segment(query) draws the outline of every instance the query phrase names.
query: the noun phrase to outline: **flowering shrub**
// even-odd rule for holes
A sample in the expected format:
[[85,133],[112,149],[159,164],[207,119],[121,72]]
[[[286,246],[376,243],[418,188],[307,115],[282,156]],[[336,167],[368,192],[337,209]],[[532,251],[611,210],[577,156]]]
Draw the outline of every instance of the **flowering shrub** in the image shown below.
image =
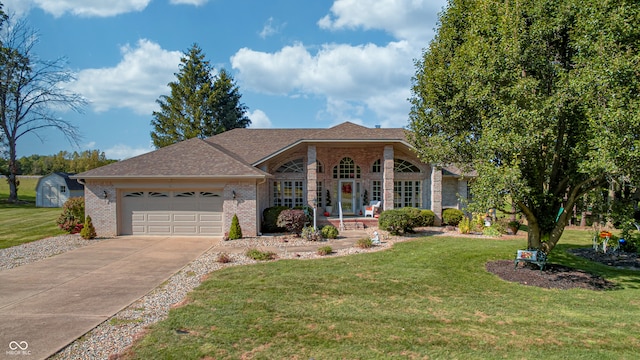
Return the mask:
[[60,228],[69,233],[74,234],[79,232],[82,230],[85,217],[84,199],[81,197],[72,197],[66,201],[62,209],[62,212],[56,222]]
[[284,210],[279,214],[277,222],[277,226],[285,228],[288,232],[300,235],[308,219],[303,210],[298,210],[294,209],[292,210]]

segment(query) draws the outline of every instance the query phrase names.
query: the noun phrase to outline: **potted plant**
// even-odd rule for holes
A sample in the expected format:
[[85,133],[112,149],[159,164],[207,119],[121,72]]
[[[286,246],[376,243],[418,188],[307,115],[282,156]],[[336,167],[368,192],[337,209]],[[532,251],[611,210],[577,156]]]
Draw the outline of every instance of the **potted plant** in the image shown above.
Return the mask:
[[327,188],[326,194],[325,207],[325,211],[329,213],[330,215],[332,212],[332,205],[330,192]]

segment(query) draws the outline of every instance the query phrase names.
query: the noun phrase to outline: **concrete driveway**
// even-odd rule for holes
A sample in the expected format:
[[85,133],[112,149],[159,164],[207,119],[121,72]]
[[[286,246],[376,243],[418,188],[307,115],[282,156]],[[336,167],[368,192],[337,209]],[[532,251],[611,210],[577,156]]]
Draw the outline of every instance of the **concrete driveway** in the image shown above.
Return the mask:
[[149,292],[222,239],[221,238],[203,237],[146,237],[128,236],[106,240],[40,261],[0,272],[0,359],[43,359],[53,354]]

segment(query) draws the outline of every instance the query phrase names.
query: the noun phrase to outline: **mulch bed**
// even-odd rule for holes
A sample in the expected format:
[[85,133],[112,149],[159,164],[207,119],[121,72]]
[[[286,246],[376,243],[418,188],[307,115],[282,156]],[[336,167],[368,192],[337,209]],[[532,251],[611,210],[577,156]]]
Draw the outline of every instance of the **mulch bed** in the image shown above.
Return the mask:
[[[593,290],[608,290],[616,288],[615,284],[596,275],[591,274],[584,271],[556,264],[547,264],[541,273],[537,265],[525,263],[518,265],[517,270],[514,265],[514,261],[508,260],[498,260],[486,264],[487,271],[495,274],[504,280],[519,283],[526,285],[545,288],[564,289],[581,288]],[[637,254],[626,253],[622,253],[618,255],[597,253],[592,248],[571,249],[572,254],[613,267],[629,269],[640,270],[640,259]]]

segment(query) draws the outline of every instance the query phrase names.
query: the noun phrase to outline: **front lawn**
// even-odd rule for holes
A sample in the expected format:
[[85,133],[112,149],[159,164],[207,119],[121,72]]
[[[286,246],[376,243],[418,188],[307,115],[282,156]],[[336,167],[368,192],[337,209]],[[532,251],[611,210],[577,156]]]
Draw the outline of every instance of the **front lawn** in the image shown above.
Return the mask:
[[557,250],[551,254],[550,261],[588,268],[619,284],[618,290],[599,292],[579,289],[569,290],[549,290],[506,282],[487,272],[484,266],[487,261],[513,258],[516,249],[526,246],[523,239],[511,240],[429,237],[396,245],[392,250],[366,254],[309,261],[285,260],[224,269],[216,272],[189,296],[188,304],[171,311],[168,319],[153,326],[151,330],[132,350],[131,358],[218,359],[257,358],[342,359],[406,358],[455,359],[635,359],[640,351],[640,281],[638,272],[611,269],[602,265],[588,263],[565,253],[566,248],[590,245],[589,232],[568,231]]
[[9,195],[9,190],[8,185],[5,179],[0,179],[0,249],[18,245],[56,235],[65,234],[57,226],[55,221],[61,212],[61,208],[35,208],[35,189],[37,182],[37,178],[26,178],[20,178],[20,184],[18,192],[20,203],[16,204],[10,204],[6,201]]

